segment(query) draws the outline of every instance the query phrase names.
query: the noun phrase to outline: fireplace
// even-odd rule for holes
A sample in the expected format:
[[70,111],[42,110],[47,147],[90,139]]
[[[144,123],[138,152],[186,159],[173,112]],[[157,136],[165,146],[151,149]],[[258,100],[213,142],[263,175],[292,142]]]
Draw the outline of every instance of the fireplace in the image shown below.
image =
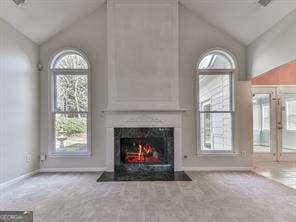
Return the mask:
[[181,118],[180,111],[114,111],[106,112],[106,143],[107,147],[106,158],[106,170],[99,177],[97,181],[100,182],[125,181],[191,181],[190,177],[182,170]]
[[[105,117],[106,141],[106,163],[104,175],[102,180],[137,180],[139,175],[147,175],[147,171],[151,175],[161,175],[158,177],[141,177],[145,180],[154,180],[175,179],[171,172],[183,171],[182,138],[182,114],[185,110],[180,108],[179,103],[178,43],[178,1],[170,1],[165,4],[161,1],[132,1],[116,1],[110,0],[108,4],[108,37],[108,74],[108,102],[102,112]],[[155,42],[156,46],[160,46],[161,50],[157,47],[152,47],[145,50],[143,56],[149,58],[154,55],[154,59],[157,63],[146,60],[138,56],[138,47],[130,47],[132,43],[130,35],[143,42]],[[153,34],[144,36],[138,29],[146,25]],[[151,17],[143,16],[143,10],[151,12],[156,16]],[[131,177],[118,176],[119,171],[126,171]],[[133,19],[135,24],[126,19],[126,15]],[[131,17],[127,7],[134,11]],[[163,176],[162,172],[170,172],[164,174],[169,176]]]
[[122,163],[125,164],[163,164],[165,163],[164,156],[165,156],[164,151],[165,151],[164,146],[165,146],[163,138],[159,137],[151,137],[147,138],[122,138],[120,141],[120,158]]
[[115,173],[122,172],[131,172],[144,171],[148,172],[155,171],[161,172],[159,171],[174,171],[174,128],[114,128],[114,165]]

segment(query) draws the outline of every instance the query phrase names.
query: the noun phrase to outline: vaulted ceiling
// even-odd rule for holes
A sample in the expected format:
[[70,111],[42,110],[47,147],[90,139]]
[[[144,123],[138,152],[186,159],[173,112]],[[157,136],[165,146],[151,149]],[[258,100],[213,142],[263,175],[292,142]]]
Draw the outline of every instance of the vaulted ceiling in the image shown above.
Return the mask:
[[104,0],[27,0],[27,4],[22,7],[16,6],[12,0],[0,0],[0,17],[5,20],[25,35],[35,42],[40,44],[48,39],[55,34],[85,15],[89,14],[106,1]]
[[[296,0],[274,0],[266,7],[259,6],[255,0],[179,0],[181,4],[195,12],[197,16],[201,17],[209,23],[224,31],[243,43],[247,45],[261,35],[296,8]],[[40,44],[45,41],[58,32],[80,18],[90,13],[103,4],[107,0],[28,0],[26,7],[19,7],[14,4],[12,0],[0,0],[0,17],[8,22],[17,29],[35,42]]]
[[209,23],[223,30],[242,42],[247,45],[257,38],[286,16],[296,8],[296,0],[273,0],[267,7],[263,7],[256,2],[259,0],[180,0],[180,2],[188,8],[193,10],[197,15],[201,17]]

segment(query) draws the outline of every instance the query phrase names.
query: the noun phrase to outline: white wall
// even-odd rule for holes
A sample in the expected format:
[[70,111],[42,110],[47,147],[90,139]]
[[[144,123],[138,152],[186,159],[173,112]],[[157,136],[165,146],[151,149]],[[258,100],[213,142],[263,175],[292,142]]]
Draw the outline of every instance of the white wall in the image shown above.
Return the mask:
[[47,153],[49,136],[48,117],[50,114],[48,107],[49,107],[49,86],[48,65],[52,56],[54,55],[56,51],[66,47],[71,47],[83,50],[87,55],[91,63],[92,113],[93,113],[92,118],[92,157],[69,158],[47,158],[47,160],[41,163],[41,168],[88,168],[105,167],[105,151],[104,142],[105,138],[104,121],[104,117],[100,116],[100,110],[106,108],[107,96],[107,50],[106,27],[107,23],[106,18],[106,6],[105,4],[90,15],[72,25],[56,35],[40,47],[40,53],[41,61],[45,68],[41,75],[41,94],[42,98],[41,103],[41,153]]
[[227,157],[223,156],[218,157],[212,156],[197,156],[196,125],[196,114],[195,110],[196,104],[196,85],[195,87],[196,75],[193,65],[206,50],[217,47],[226,49],[232,52],[236,57],[238,64],[238,80],[246,80],[245,59],[245,46],[238,42],[228,35],[215,28],[196,16],[196,14],[181,5],[179,9],[179,36],[180,40],[179,44],[180,58],[179,70],[180,80],[180,103],[182,107],[187,107],[194,110],[183,115],[183,156],[188,156],[183,161],[185,167],[247,167],[251,165],[250,159],[251,147],[251,115],[250,93],[248,84],[242,84],[242,86],[237,88],[236,116],[235,117],[236,121],[235,130],[236,131],[235,138],[236,144],[235,148],[237,152],[247,151],[248,155],[246,158],[238,156]]
[[[0,183],[10,180],[30,172],[39,168],[39,79],[39,75],[36,67],[38,63],[39,53],[38,46],[18,32],[7,23],[0,19],[0,108]],[[32,159],[30,162],[26,162],[26,155],[31,155]]]
[[[41,46],[40,54],[42,63],[46,68],[51,56],[58,50],[65,47],[69,47],[80,48],[86,52],[92,65],[92,80],[93,140],[93,155],[89,158],[49,158],[42,164],[41,168],[75,168],[82,167],[86,168],[101,167],[105,167],[105,148],[105,138],[104,117],[100,115],[100,110],[106,108],[107,98],[107,55],[106,4],[89,16],[72,25],[55,36]],[[239,69],[238,78],[242,80],[246,79],[245,70],[245,47],[228,35],[222,32],[200,19],[193,13],[181,5],[179,8],[179,39],[179,54],[180,58],[179,63],[179,73],[180,105],[183,107],[188,107],[194,110],[195,104],[195,74],[193,70],[194,63],[198,60],[202,53],[211,48],[220,47],[230,50],[237,58]],[[184,114],[183,121],[183,154],[189,157],[183,160],[185,166],[189,167],[210,166],[240,166],[238,167],[250,166],[250,159],[238,157],[219,157],[215,158],[209,157],[202,158],[196,156],[196,148],[195,111]],[[242,86],[238,93],[238,101],[237,108],[241,114],[236,116],[238,124],[236,126],[240,130],[235,139],[239,142],[238,151],[245,150],[250,153],[251,132],[245,131],[245,129],[250,123],[249,115],[251,115],[249,91],[247,86]],[[45,68],[41,75],[42,102],[41,115],[41,144],[42,152],[47,153],[48,135],[48,128],[47,117],[50,113],[48,111],[49,96],[48,81],[48,69]]]
[[248,74],[250,78],[257,76],[277,67],[287,63],[296,59],[296,53],[295,55],[296,47],[295,41],[296,35],[296,10],[294,10],[286,17],[261,36],[256,40],[249,45],[247,50],[248,58]]
[[169,108],[174,109],[178,108],[178,22],[178,0],[150,0],[140,1],[136,0],[120,1],[116,1],[108,0],[108,76],[109,74],[108,108],[113,109],[152,109],[165,109]]

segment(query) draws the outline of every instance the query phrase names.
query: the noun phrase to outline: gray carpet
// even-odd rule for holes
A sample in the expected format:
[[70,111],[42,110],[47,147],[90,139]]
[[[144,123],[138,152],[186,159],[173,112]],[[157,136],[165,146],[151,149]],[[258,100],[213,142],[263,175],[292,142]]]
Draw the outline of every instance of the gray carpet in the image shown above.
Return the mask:
[[151,182],[115,182],[97,183],[98,173],[71,173],[39,174],[1,191],[0,196],[0,210],[34,210],[34,222],[120,222],[212,222],[296,222],[296,191],[283,185],[250,172],[188,172],[193,181]]

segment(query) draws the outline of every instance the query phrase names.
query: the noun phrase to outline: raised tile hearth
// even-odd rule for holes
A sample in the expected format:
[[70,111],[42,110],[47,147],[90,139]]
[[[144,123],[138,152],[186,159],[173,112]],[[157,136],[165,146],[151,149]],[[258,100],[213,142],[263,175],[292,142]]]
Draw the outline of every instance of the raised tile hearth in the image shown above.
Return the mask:
[[165,171],[162,172],[148,171],[129,172],[125,171],[119,172],[117,171],[116,173],[110,172],[105,172],[98,178],[97,182],[107,182],[128,181],[192,181],[192,180],[186,173],[182,171],[175,172],[169,171],[171,172]]

